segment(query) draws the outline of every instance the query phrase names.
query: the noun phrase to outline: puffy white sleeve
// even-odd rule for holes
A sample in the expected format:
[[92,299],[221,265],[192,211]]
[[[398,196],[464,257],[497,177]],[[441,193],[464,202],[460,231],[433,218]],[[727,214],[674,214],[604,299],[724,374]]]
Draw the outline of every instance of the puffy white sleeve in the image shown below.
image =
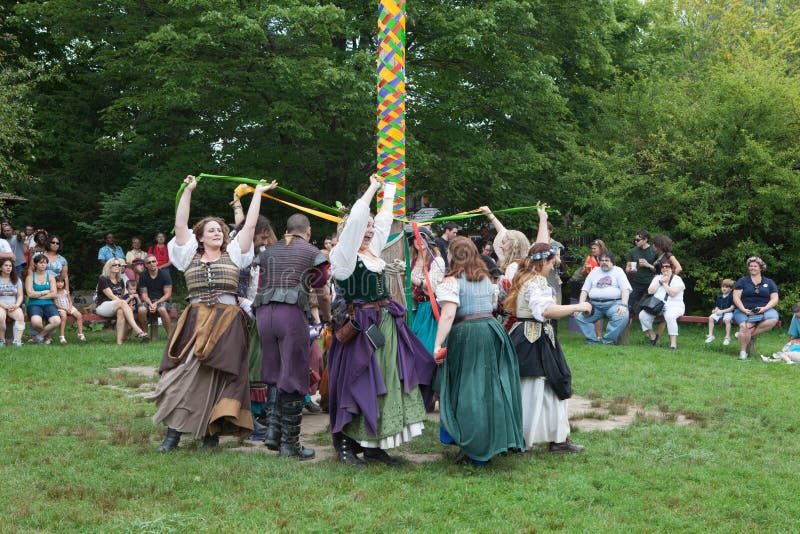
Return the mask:
[[442,283],[446,270],[445,266],[444,261],[441,257],[435,257],[430,267],[429,272],[429,277],[432,287],[435,293],[437,287]]
[[254,256],[254,247],[252,241],[249,245],[248,251],[245,253],[242,252],[238,239],[232,239],[227,246],[227,252],[234,264],[241,269],[249,268],[253,262]]
[[520,265],[516,261],[509,264],[506,268],[504,276],[511,282],[513,282],[513,279],[518,271]]
[[552,287],[550,287],[545,278],[541,276],[537,276],[530,280],[526,283],[521,292],[534,318],[538,321],[547,321],[543,314],[548,305],[555,304],[555,298]]
[[498,259],[498,264],[502,264],[504,261],[505,255],[503,252],[501,244],[506,234],[507,231],[504,227],[503,230],[499,231],[493,241],[493,249]]
[[358,251],[364,236],[365,231],[369,221],[369,206],[360,199],[355,202],[347,219],[337,244],[330,252],[329,256],[332,278],[339,280],[345,280],[352,274],[355,269]]
[[370,248],[375,255],[379,258],[388,240],[390,234],[393,217],[393,202],[396,190],[396,184],[386,182],[383,187],[383,196],[381,209],[374,219],[374,235],[370,243]]
[[168,243],[167,245],[170,261],[178,270],[183,271],[188,267],[191,261],[197,252],[198,243],[193,232],[189,232],[189,238],[185,244],[181,245],[177,245],[177,237],[173,237]]
[[448,277],[443,280],[441,284],[439,284],[435,291],[437,301],[442,302],[450,302],[454,303],[458,306],[460,305],[458,281],[452,277]]

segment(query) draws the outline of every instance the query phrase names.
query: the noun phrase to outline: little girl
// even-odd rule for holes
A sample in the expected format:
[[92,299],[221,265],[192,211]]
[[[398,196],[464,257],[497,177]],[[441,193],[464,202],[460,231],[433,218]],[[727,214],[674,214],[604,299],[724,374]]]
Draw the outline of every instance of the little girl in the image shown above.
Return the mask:
[[82,314],[74,307],[69,293],[65,287],[65,282],[63,276],[55,276],[56,281],[57,295],[54,301],[61,319],[59,343],[66,344],[65,333],[65,329],[67,321],[67,315],[71,315],[76,319],[78,335],[77,336],[80,341],[86,341],[83,330]]

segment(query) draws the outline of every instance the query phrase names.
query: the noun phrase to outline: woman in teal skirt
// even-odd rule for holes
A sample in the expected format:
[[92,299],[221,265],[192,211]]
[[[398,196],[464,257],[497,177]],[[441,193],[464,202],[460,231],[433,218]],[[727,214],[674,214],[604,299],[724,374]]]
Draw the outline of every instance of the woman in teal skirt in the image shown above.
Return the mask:
[[[416,306],[412,326],[412,331],[432,355],[436,335],[437,323],[433,313],[430,299],[429,288],[435,293],[436,289],[443,279],[445,272],[445,263],[435,243],[432,235],[428,229],[420,226],[419,230],[422,242],[418,241],[412,232],[410,239],[410,253],[412,292],[413,301]],[[427,281],[425,276],[427,270]]]
[[[484,464],[494,456],[512,450],[522,451],[526,448],[522,432],[522,416],[519,373],[517,358],[508,335],[492,314],[497,302],[497,291],[474,243],[469,238],[459,237],[451,241],[448,253],[449,267],[446,277],[436,290],[436,297],[441,306],[441,313],[434,349],[437,364],[441,362],[440,416],[441,426],[440,435],[442,442],[458,445],[465,456],[475,465]],[[446,344],[446,352],[441,350]]]

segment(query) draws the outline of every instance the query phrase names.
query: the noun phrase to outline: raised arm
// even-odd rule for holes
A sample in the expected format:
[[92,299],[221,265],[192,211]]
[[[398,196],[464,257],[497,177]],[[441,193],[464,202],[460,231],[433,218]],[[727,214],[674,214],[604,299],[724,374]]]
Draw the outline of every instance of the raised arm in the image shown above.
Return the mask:
[[256,222],[259,216],[262,194],[277,187],[278,183],[274,180],[269,184],[265,180],[261,180],[255,188],[248,210],[244,225],[240,231],[235,237],[238,242],[242,253],[247,253],[250,249],[252,245]]
[[492,213],[491,209],[487,206],[482,206],[478,209],[489,219],[496,231],[498,235],[502,232],[506,231],[506,229],[496,216]]
[[537,236],[535,243],[549,243],[550,241],[549,231],[547,226],[548,216],[546,210],[548,206],[547,204],[537,203],[537,212],[539,220]]
[[331,275],[338,280],[343,280],[350,276],[355,268],[357,254],[363,239],[365,231],[369,222],[369,207],[373,197],[382,184],[377,180],[377,176],[373,174],[370,178],[370,185],[359,200],[353,205],[339,237],[338,243],[330,252]]
[[177,245],[181,246],[187,243],[190,237],[190,231],[188,223],[190,212],[190,207],[192,192],[197,187],[197,182],[194,175],[189,175],[183,180],[186,185],[183,191],[176,211],[175,222],[175,235]]

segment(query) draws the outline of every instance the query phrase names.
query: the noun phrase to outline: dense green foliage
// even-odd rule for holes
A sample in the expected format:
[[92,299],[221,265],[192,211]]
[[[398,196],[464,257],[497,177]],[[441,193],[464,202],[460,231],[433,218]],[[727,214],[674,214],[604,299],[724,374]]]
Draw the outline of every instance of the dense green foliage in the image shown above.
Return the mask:
[[[566,4],[539,0],[417,0],[407,3],[408,185],[411,196],[428,195],[446,214],[487,204],[499,208],[546,200],[563,212],[557,235],[581,257],[587,237],[602,237],[618,255],[626,252],[636,229],[668,234],[699,298],[692,306],[705,307],[720,278],[743,275],[745,256],[762,254],[783,291],[783,312],[800,296],[795,258],[800,253],[791,204],[798,184],[800,18],[797,1],[599,0]],[[92,2],[85,0],[17,1],[6,7],[5,29],[13,38],[14,57],[44,65],[49,75],[27,91],[0,101],[14,144],[0,143],[0,164],[13,166],[19,178],[26,167],[37,183],[6,182],[13,191],[36,200],[16,210],[18,223],[33,221],[66,233],[69,259],[92,272],[102,232],[113,229],[121,238],[171,228],[173,197],[180,179],[189,172],[269,177],[326,203],[350,202],[374,166],[375,63],[377,2],[361,0],[259,0],[251,2],[199,0]],[[197,195],[195,213],[227,214],[228,186],[208,185]],[[533,219],[517,213],[504,223],[533,233]],[[265,211],[279,222],[287,209],[270,203]]]

